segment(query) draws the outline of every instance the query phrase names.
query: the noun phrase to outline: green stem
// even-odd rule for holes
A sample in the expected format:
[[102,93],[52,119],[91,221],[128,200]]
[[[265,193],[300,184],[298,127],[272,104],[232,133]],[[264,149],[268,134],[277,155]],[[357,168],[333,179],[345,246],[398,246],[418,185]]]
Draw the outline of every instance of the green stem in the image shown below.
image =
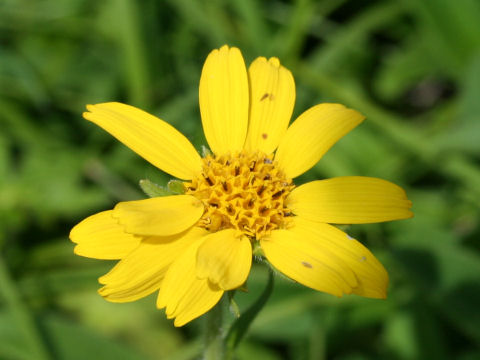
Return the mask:
[[226,348],[225,359],[233,360],[236,347],[238,346],[248,330],[250,326],[264,306],[272,293],[274,282],[273,272],[269,270],[268,275],[268,281],[265,288],[258,299],[238,318],[232,324],[225,338],[225,346]]
[[222,331],[223,303],[221,299],[218,304],[206,314],[205,350],[204,351],[204,360],[220,360],[224,358],[224,341]]
[[42,337],[26,305],[24,304],[5,263],[3,257],[0,256],[0,291],[5,301],[19,328],[23,333],[24,337],[33,356],[31,357],[40,360],[47,360],[51,359],[50,355],[45,347]]

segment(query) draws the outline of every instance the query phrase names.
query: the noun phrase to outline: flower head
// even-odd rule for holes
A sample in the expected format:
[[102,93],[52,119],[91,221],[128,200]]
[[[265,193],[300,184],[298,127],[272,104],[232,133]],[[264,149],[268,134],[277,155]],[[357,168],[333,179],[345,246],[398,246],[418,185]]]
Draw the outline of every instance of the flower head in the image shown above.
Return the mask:
[[335,142],[363,121],[364,115],[338,104],[320,104],[307,110],[288,126],[295,102],[295,87],[292,75],[276,58],[256,58],[247,71],[240,50],[224,46],[211,52],[204,65],[201,77],[199,95],[202,123],[206,138],[213,153],[202,158],[186,138],[166,122],[137,108],[119,103],[106,103],[88,106],[84,117],[100,126],[158,168],[183,181],[184,194],[118,203],[114,209],[88,217],[72,229],[70,236],[78,255],[102,259],[120,259],[115,267],[98,280],[104,285],[99,291],[105,299],[115,302],[133,301],[159,290],[157,308],[166,308],[167,318],[175,318],[175,326],[181,326],[206,312],[218,302],[224,292],[242,286],[250,272],[253,245],[257,246],[272,266],[292,279],[311,288],[339,296],[352,293],[367,297],[386,298],[388,275],[384,268],[368,249],[331,224],[373,223],[411,217],[411,203],[401,188],[385,180],[366,177],[343,177],[314,181],[296,187],[292,179],[313,167]]

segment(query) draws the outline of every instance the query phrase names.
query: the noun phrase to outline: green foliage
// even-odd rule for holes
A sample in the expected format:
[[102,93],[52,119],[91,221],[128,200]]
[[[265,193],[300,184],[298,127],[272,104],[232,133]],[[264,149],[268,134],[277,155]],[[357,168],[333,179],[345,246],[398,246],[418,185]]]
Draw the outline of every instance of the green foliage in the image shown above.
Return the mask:
[[256,301],[243,313],[233,322],[229,328],[225,341],[227,357],[229,359],[233,359],[236,348],[246,334],[251,324],[265,305],[273,290],[273,273],[269,272],[268,281],[264,290]]
[[147,196],[152,197],[156,197],[172,195],[172,193],[166,188],[154,183],[147,179],[143,179],[139,181],[139,185],[142,190]]
[[[404,186],[414,204],[415,219],[379,225],[351,226],[348,231],[367,245],[383,261],[391,277],[388,300],[382,301],[349,296],[339,299],[304,288],[278,277],[270,300],[252,324],[238,350],[237,359],[480,359],[480,243],[480,107],[480,3],[475,0],[404,0],[398,1],[308,0],[288,1],[113,0],[99,1],[87,0],[4,0],[0,2],[0,316],[0,359],[199,359],[202,318],[178,330],[155,308],[155,296],[130,304],[108,304],[96,293],[97,279],[115,264],[76,257],[67,235],[74,224],[95,212],[112,208],[116,202],[143,198],[137,180],[148,179],[146,194],[162,189],[173,194],[183,190],[166,176],[81,116],[86,104],[117,100],[142,108],[168,121],[190,139],[197,149],[206,144],[201,128],[198,106],[198,84],[202,64],[210,50],[226,43],[240,47],[248,63],[258,56],[277,56],[294,73],[297,89],[296,115],[319,102],[339,102],[365,113],[367,121],[343,139],[299,182],[332,176],[355,175],[382,177]],[[235,298],[242,314],[268,283],[264,269],[255,266],[248,282],[248,292],[238,292]]]

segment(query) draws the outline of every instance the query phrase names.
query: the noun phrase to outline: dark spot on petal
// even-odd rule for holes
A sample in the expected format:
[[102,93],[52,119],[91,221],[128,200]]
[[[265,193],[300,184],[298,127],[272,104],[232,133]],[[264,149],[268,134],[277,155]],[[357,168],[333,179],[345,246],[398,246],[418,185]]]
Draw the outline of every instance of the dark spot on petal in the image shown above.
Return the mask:
[[360,258],[360,262],[361,261],[363,262],[367,260],[365,256],[363,256]]
[[268,95],[270,94],[266,93],[261,97],[260,101],[262,101],[268,98],[270,96]]
[[308,263],[310,262],[302,261],[301,263],[304,267],[309,268],[313,268],[312,264]]
[[262,136],[263,139],[267,139],[268,135],[267,133],[263,133]]

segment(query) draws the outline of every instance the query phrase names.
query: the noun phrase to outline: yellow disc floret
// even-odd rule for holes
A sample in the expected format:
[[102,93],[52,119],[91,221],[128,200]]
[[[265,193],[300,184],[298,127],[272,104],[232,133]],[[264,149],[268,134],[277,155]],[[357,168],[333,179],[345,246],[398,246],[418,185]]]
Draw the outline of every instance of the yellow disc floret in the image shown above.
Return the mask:
[[241,152],[237,154],[216,157],[209,155],[202,159],[203,163],[201,175],[189,182],[185,183],[186,194],[194,195],[205,204],[205,212],[197,225],[212,232],[229,228],[233,228],[253,239],[259,239],[278,228],[285,228],[290,221],[291,214],[285,205],[285,198],[294,187],[291,179],[286,178],[283,172],[277,167],[272,155],[268,156],[262,153],[251,153]]

